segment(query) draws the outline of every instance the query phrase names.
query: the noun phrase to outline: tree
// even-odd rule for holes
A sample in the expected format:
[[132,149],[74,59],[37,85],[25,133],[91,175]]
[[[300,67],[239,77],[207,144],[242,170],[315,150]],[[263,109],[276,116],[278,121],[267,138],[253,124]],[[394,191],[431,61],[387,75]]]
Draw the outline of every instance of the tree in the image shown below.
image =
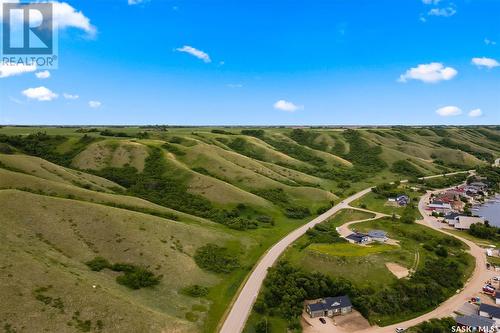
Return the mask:
[[258,322],[255,326],[255,332],[258,333],[266,333],[270,332],[270,325],[267,319],[268,318],[264,318]]
[[412,207],[408,206],[404,209],[400,219],[402,223],[410,224],[414,223],[416,219],[415,214],[415,213]]

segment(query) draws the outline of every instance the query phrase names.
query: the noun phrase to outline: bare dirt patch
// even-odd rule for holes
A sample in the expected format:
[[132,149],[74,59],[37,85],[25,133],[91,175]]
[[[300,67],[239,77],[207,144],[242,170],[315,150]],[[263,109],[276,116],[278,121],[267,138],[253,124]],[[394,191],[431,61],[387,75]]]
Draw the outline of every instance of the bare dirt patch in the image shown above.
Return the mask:
[[326,324],[320,322],[319,318],[310,318],[308,314],[304,313],[301,320],[304,333],[343,333],[354,332],[367,329],[371,327],[368,321],[357,311],[353,310],[351,313],[331,318],[324,317]]
[[409,275],[409,269],[405,268],[405,267],[395,263],[387,263],[385,264],[388,270],[392,273],[399,279],[406,277]]

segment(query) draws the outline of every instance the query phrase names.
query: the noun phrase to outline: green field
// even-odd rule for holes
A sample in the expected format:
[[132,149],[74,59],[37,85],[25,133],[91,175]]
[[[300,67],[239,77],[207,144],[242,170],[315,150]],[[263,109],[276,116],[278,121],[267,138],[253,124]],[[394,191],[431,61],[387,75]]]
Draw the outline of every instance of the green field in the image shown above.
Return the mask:
[[397,246],[384,244],[373,244],[364,246],[360,246],[355,244],[349,243],[344,243],[340,244],[313,244],[308,246],[307,250],[321,255],[323,254],[328,256],[337,257],[355,257],[366,256],[370,255],[377,254],[397,249]]
[[[383,230],[388,233],[388,237],[398,241],[398,245],[380,244],[373,244],[362,246],[344,242],[336,243],[311,243],[310,236],[306,235],[302,237],[289,248],[281,258],[286,261],[310,274],[318,272],[335,279],[341,278],[346,279],[357,288],[370,295],[375,290],[382,290],[394,284],[399,280],[386,268],[386,263],[395,263],[407,268],[412,272],[419,272],[426,267],[426,263],[434,261],[440,258],[436,251],[437,247],[445,247],[450,255],[463,257],[461,271],[463,269],[462,282],[471,274],[474,267],[472,258],[464,253],[466,245],[456,241],[451,237],[418,224],[404,224],[389,218],[384,218],[375,220],[357,223],[352,227],[362,232],[367,232],[374,229]],[[412,313],[371,314],[369,318],[370,322],[383,326],[412,318],[427,311],[417,311]],[[262,320],[263,316],[253,312],[245,332],[253,332],[252,326]],[[342,211],[330,221],[324,224],[339,225],[333,221],[347,222],[348,211]],[[273,315],[273,320],[279,323],[279,327],[285,326],[286,322],[283,318]],[[274,329],[270,332],[280,332]]]
[[[36,323],[42,331],[60,331],[103,327],[102,331],[119,332],[125,327],[138,331],[214,332],[241,284],[263,253],[286,234],[310,220],[344,198],[364,188],[410,177],[405,167],[425,175],[436,174],[488,164],[491,156],[499,156],[498,129],[493,127],[450,128],[360,128],[356,130],[317,128],[301,130],[286,128],[146,127],[23,127],[3,126],[0,130],[0,206],[2,250],[10,255],[1,258],[3,295],[5,306],[0,307],[0,316],[10,328],[30,330]],[[317,268],[332,276],[340,272],[361,285],[370,273],[377,272],[381,278],[373,280],[374,285],[395,279],[383,264],[388,260],[410,267],[414,261],[416,244],[402,240],[401,247],[370,253],[358,253],[345,244],[324,245],[310,244],[302,238],[284,255],[310,271]],[[119,273],[108,269],[94,273],[83,263],[99,255],[114,263],[126,263],[144,267],[162,277],[158,286],[130,291],[115,281]],[[238,260],[238,267],[227,273],[215,273],[199,267],[193,258],[197,249],[209,243],[221,245]],[[345,209],[327,223],[332,238],[335,227],[349,221],[370,218],[370,214]],[[362,199],[367,208],[391,214],[395,211],[370,194]],[[191,284],[208,288],[208,294],[198,297],[187,296],[181,291]],[[351,260],[366,260],[358,263],[359,274],[351,274]],[[280,319],[270,318],[273,327],[282,328]],[[469,146],[464,150],[455,149],[456,144]]]

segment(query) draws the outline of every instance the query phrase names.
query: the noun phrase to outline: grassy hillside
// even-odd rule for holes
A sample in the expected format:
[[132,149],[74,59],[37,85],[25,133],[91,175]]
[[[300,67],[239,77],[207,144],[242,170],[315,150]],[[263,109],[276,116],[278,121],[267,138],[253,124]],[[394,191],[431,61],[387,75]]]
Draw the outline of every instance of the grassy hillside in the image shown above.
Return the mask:
[[[2,286],[2,299],[8,300],[0,309],[1,324],[18,331],[34,329],[36,324],[48,331],[88,331],[213,332],[245,277],[262,254],[283,236],[349,195],[363,188],[394,180],[441,173],[487,164],[500,155],[500,130],[495,127],[363,128],[358,129],[220,128],[116,127],[102,128],[54,127],[0,127],[0,234],[2,251],[11,254],[0,259]],[[160,277],[157,285],[134,290],[116,282],[137,273]],[[92,271],[85,263],[100,256],[110,262],[101,271]],[[359,213],[349,212],[341,215],[341,220],[355,219]]]

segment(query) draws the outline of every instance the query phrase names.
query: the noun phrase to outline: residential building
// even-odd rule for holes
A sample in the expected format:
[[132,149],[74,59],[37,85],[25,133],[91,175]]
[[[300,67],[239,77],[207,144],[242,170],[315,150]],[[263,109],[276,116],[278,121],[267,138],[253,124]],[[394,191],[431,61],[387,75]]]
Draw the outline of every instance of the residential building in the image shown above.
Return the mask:
[[332,317],[338,315],[342,315],[348,313],[352,311],[352,304],[348,296],[341,296],[337,297],[329,297],[323,298],[311,303],[306,305],[306,312],[309,314],[311,318],[320,317]]
[[492,332],[496,329],[496,324],[494,320],[474,314],[470,315],[456,317],[455,320],[458,326],[462,328],[467,328],[471,330],[469,331],[476,332]]
[[358,233],[354,233],[352,234],[351,234],[346,237],[349,241],[359,244],[364,244],[370,242],[371,240],[369,236],[365,234]]
[[388,233],[382,230],[372,230],[368,232],[368,236],[369,236],[371,240],[379,242],[386,242],[388,239],[387,234]]
[[494,320],[497,326],[500,325],[500,307],[483,303],[482,302],[479,308],[479,315],[483,317],[489,318]]

